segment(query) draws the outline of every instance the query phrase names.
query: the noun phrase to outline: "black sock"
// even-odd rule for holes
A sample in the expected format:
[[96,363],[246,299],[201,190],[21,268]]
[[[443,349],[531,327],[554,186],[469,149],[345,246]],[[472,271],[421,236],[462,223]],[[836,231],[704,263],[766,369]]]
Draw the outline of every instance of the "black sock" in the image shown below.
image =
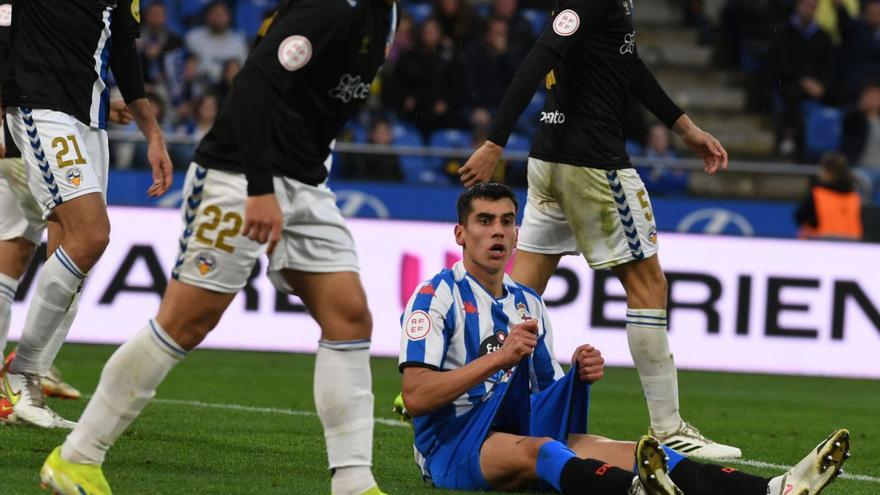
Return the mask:
[[635,475],[630,471],[615,467],[598,460],[590,459],[571,458],[563,468],[560,481],[562,495],[571,495],[589,493],[593,495],[619,495],[625,493],[630,487]]
[[682,459],[670,473],[670,477],[677,486],[685,493],[689,495],[766,495],[769,479],[747,474],[732,468],[728,468],[712,464],[703,464],[687,459]]

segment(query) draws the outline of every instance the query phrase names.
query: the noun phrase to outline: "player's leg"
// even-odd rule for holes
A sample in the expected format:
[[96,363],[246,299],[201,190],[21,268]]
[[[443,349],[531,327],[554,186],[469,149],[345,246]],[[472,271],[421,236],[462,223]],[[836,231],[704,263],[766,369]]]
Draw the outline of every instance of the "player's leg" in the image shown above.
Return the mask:
[[742,454],[738,449],[713,442],[700,435],[697,430],[683,422],[679,414],[677,374],[668,342],[666,307],[667,284],[657,258],[657,232],[649,197],[635,169],[612,170],[606,171],[558,164],[559,173],[556,184],[559,202],[576,236],[578,246],[593,269],[611,268],[620,279],[627,294],[627,335],[633,360],[640,377],[648,406],[652,435],[690,454],[714,458],[738,457]]
[[44,481],[63,493],[77,493],[74,485],[84,483],[99,487],[98,493],[110,492],[100,468],[107,451],[153,397],[156,389],[174,366],[214,328],[236,293],[245,285],[256,261],[265,251],[265,247],[238,234],[220,238],[213,235],[221,219],[232,224],[222,226],[236,232],[240,228],[246,195],[246,180],[243,175],[208,170],[192,164],[183,189],[188,192],[182,208],[184,227],[180,242],[181,250],[156,318],[149,321],[111,356],[104,368],[99,384],[77,426],[62,446],[47,459],[42,472]]
[[286,269],[282,272],[288,284],[301,299],[321,328],[321,337],[315,363],[314,380],[315,405],[323,426],[330,468],[332,472],[332,493],[336,495],[361,494],[377,486],[372,474],[373,398],[369,351],[372,328],[372,320],[359,276],[356,272],[312,273]]
[[559,254],[546,254],[530,252],[520,248],[516,253],[512,267],[511,276],[515,281],[533,289],[540,294],[543,294],[550,279],[555,271],[562,256]]
[[62,226],[63,240],[46,263],[37,279],[36,292],[28,311],[17,353],[5,378],[6,384],[18,399],[15,408],[18,419],[43,427],[70,426],[69,422],[62,421],[43,403],[40,382],[43,352],[62,322],[76,293],[82,285],[86,275],[105,249],[109,239],[109,221],[104,200],[104,188],[106,172],[106,152],[93,158],[83,137],[83,126],[66,114],[42,110],[11,109],[9,123],[12,134],[23,153],[30,191],[43,209],[44,216],[50,216]]
[[11,316],[11,305],[21,277],[27,269],[42,231],[31,228],[15,189],[27,190],[26,179],[22,173],[8,177],[16,167],[14,162],[20,162],[20,159],[8,158],[0,160],[0,363],[5,362],[3,353],[6,345]]
[[[677,495],[681,493],[669,478],[667,472],[666,454],[652,437],[644,437],[638,444],[626,442],[598,441],[590,442],[588,447],[582,442],[577,445],[584,453],[577,452],[568,446],[549,437],[526,437],[502,433],[492,433],[483,444],[480,453],[480,469],[485,479],[494,489],[512,491],[533,488],[536,482],[543,481],[563,495],[589,493],[600,495],[626,494]],[[617,457],[617,465],[608,459]],[[641,466],[634,474],[634,466]]]
[[336,495],[355,495],[378,490],[372,472],[373,398],[369,351],[372,328],[372,319],[358,271],[359,267],[353,239],[336,205],[333,193],[324,186],[312,187],[290,179],[277,179],[275,188],[285,219],[283,235],[271,258],[268,274],[275,286],[282,292],[298,294],[321,328],[321,337],[315,363],[314,390],[316,408],[324,429],[331,479],[331,492]]
[[236,293],[221,293],[171,280],[163,297],[157,316],[149,321],[124,344],[117,349],[104,366],[97,388],[75,428],[63,445],[61,455],[63,459],[78,464],[103,464],[107,451],[136,418],[153,397],[156,389],[175,365],[213,329]]
[[568,254],[579,254],[575,237],[560,206],[552,196],[553,184],[558,172],[555,166],[542,161],[531,158],[528,165],[528,192],[524,215],[519,234],[511,275],[514,280],[542,294],[556,269],[561,256]]

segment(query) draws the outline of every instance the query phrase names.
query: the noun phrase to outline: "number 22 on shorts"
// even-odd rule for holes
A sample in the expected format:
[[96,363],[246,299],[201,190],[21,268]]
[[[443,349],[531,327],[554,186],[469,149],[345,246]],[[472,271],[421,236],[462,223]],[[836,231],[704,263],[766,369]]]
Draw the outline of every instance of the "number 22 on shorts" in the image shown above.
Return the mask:
[[[225,213],[216,205],[209,205],[202,213],[211,218],[200,225],[196,233],[196,239],[197,241],[227,252],[232,254],[236,248],[226,243],[226,239],[239,234],[243,222],[241,215],[234,211],[230,211]],[[213,240],[205,235],[215,230],[220,226],[221,222],[227,227],[221,230]]]

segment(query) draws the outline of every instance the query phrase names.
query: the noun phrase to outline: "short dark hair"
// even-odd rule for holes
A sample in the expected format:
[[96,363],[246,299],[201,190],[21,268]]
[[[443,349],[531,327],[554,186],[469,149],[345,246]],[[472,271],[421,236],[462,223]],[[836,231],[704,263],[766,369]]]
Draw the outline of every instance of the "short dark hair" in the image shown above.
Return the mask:
[[518,210],[518,200],[513,190],[509,187],[500,183],[480,183],[465,189],[459,196],[457,202],[457,209],[458,223],[464,225],[468,217],[472,210],[472,204],[475,199],[485,199],[495,201],[505,199],[509,199],[513,202],[515,210]]

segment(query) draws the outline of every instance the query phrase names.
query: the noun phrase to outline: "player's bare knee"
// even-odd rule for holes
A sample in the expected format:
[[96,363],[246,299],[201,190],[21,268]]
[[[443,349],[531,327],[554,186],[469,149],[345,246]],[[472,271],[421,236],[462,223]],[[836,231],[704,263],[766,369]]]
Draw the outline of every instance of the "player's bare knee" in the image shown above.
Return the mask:
[[527,457],[529,466],[532,466],[537,461],[541,447],[550,442],[555,441],[549,437],[525,437],[521,442],[525,448],[526,459]]

